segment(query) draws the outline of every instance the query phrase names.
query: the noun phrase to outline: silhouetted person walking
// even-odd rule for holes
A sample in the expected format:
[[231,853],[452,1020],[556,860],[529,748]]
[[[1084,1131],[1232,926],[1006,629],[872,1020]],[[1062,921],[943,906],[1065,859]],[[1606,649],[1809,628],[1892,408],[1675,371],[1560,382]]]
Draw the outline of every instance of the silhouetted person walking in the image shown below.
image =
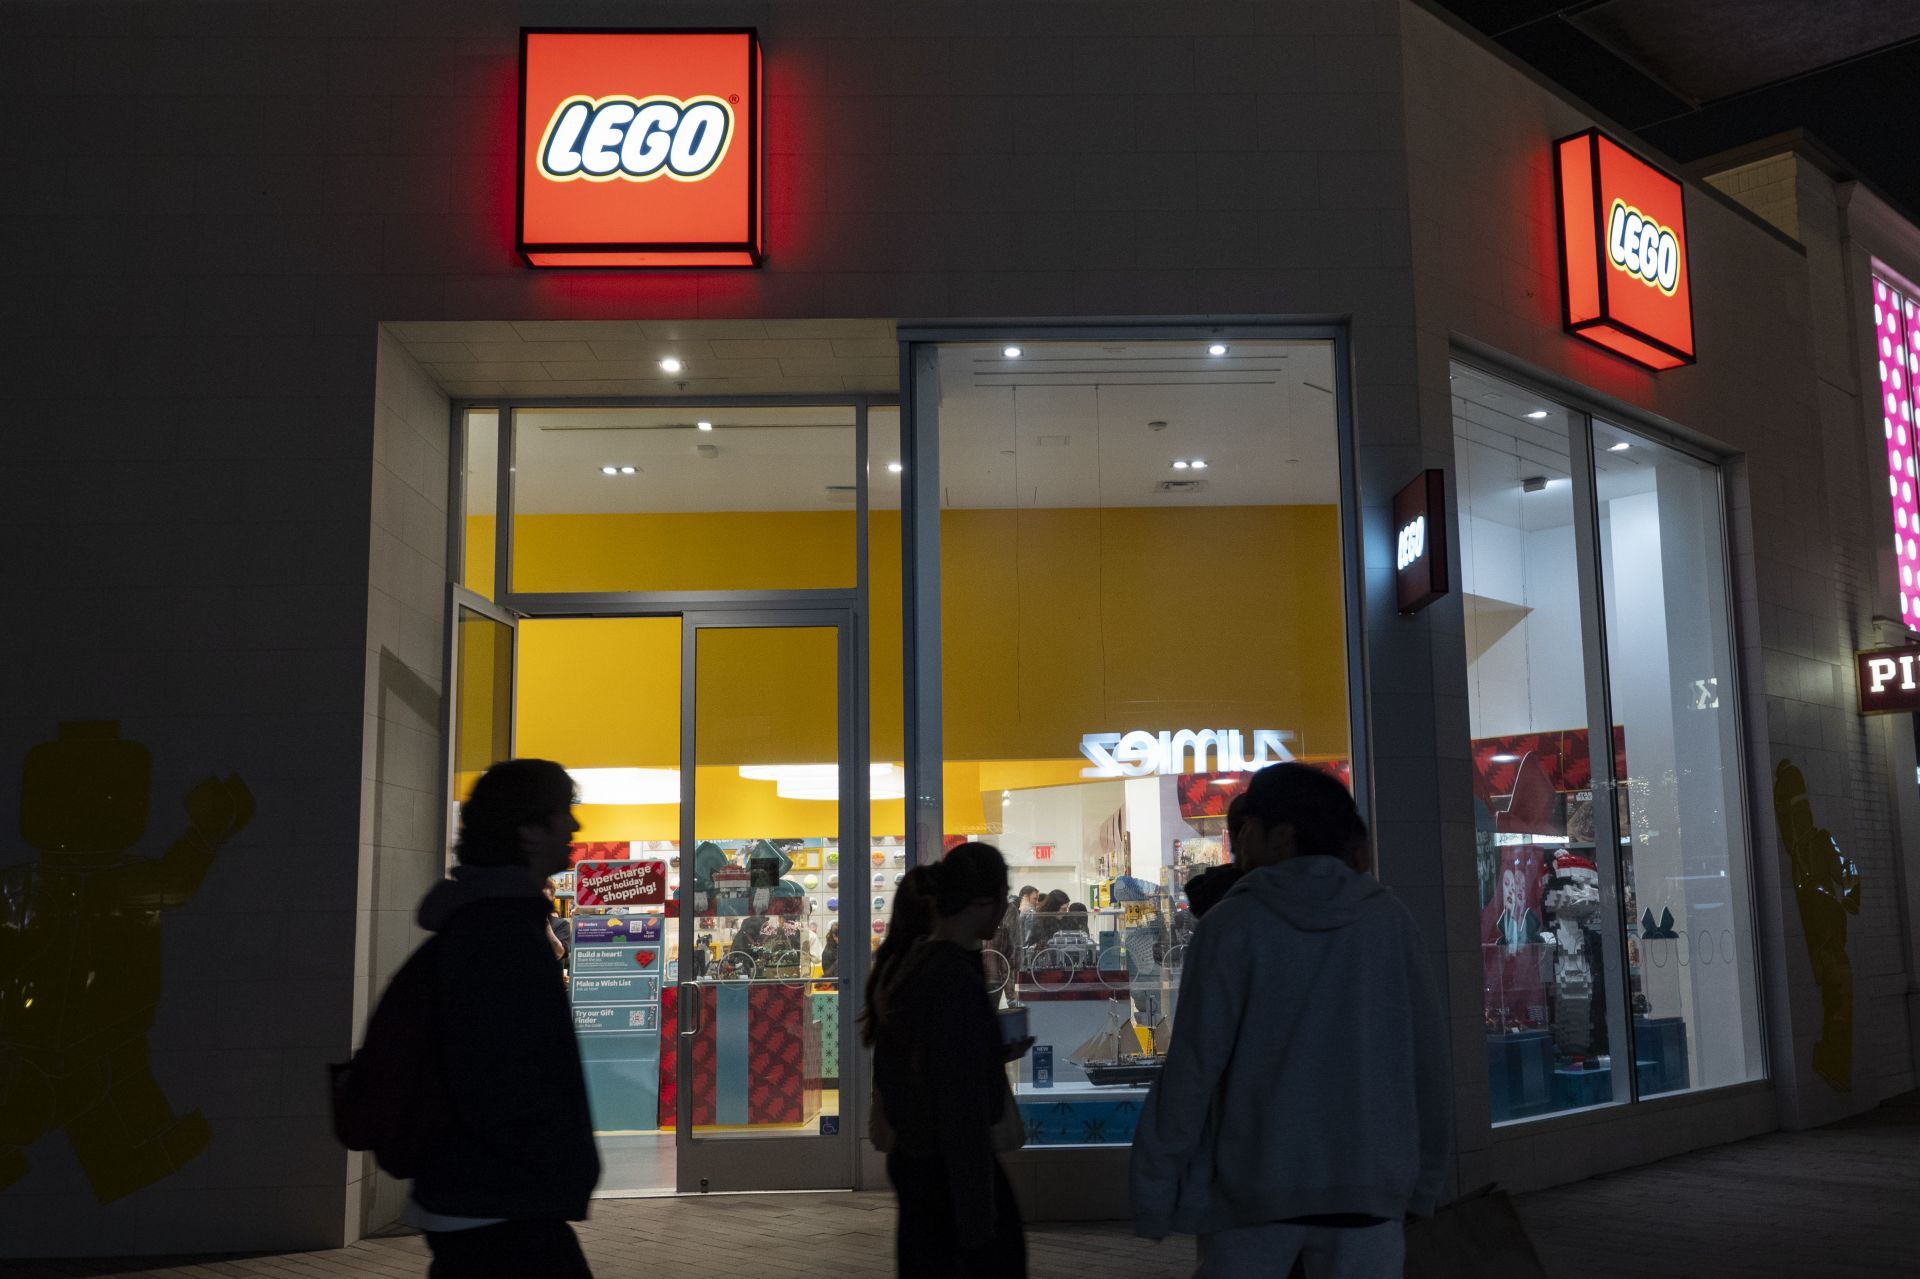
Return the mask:
[[439,1068],[447,1100],[444,1125],[414,1179],[408,1219],[424,1230],[432,1253],[431,1279],[507,1278],[575,1279],[591,1274],[569,1222],[584,1219],[600,1169],[572,1021],[549,926],[545,880],[568,867],[570,838],[579,828],[572,814],[574,785],[562,766],[546,760],[518,759],[495,764],[477,781],[462,808],[456,869],[421,902],[419,923],[439,935],[433,982]]
[[[1007,869],[997,848],[967,842],[921,873],[933,906],[930,929],[904,953],[883,954],[876,967],[869,1012],[876,1087],[890,1138],[886,1166],[898,1200],[897,1272],[908,1279],[1025,1279],[1026,1263],[1022,1221],[995,1149],[1019,1144],[1022,1136],[1004,1068],[1033,1045],[1031,1038],[1005,1045],[989,995],[979,947],[1002,923],[1008,892]],[[914,930],[898,920],[903,943]],[[891,929],[883,953],[896,941]]]
[[1406,908],[1369,874],[1367,831],[1347,790],[1331,776],[1301,764],[1265,768],[1252,780],[1235,853],[1246,872],[1197,929],[1187,957],[1169,1058],[1144,1107],[1133,1149],[1133,1206],[1138,1232],[1156,1240],[1174,1231],[1199,1235],[1202,1276],[1283,1275],[1300,1258],[1310,1279],[1397,1279],[1404,1266],[1403,1218],[1431,1213],[1445,1174],[1451,1131],[1446,1025],[1415,925]]

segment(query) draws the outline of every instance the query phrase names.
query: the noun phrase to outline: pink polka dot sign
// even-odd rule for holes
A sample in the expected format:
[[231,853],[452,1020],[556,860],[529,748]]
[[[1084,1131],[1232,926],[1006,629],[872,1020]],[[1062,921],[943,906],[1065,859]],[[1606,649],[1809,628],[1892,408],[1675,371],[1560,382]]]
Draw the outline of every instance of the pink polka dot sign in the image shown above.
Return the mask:
[[1896,563],[1899,577],[1899,597],[1902,619],[1910,629],[1920,630],[1920,504],[1914,495],[1920,479],[1915,460],[1914,382],[1920,375],[1920,308],[1912,298],[1882,278],[1875,277],[1873,314]]

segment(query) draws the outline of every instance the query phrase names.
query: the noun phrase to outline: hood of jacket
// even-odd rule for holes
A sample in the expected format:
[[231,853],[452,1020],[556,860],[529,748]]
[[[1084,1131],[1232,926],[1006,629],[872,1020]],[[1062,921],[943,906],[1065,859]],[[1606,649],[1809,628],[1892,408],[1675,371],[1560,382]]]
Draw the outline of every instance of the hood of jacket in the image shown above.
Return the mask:
[[1248,896],[1299,930],[1321,932],[1341,929],[1370,911],[1387,905],[1391,899],[1383,885],[1372,877],[1356,872],[1336,857],[1316,855],[1293,858],[1246,873],[1230,891],[1229,897]]
[[422,928],[435,932],[441,931],[459,910],[477,901],[499,898],[541,898],[542,886],[525,865],[489,866],[460,866],[455,867],[448,878],[435,885],[424,897],[417,911],[417,921]]

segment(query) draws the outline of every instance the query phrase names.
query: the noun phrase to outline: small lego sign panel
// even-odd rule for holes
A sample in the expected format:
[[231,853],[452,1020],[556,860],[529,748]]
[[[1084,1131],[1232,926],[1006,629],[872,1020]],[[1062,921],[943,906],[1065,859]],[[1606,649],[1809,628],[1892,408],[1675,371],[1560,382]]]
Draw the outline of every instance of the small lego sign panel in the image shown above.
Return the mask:
[[517,249],[533,267],[754,267],[762,261],[763,138],[762,58],[754,30],[562,30],[526,29],[521,34]]
[[1429,469],[1398,492],[1393,501],[1397,600],[1398,610],[1405,615],[1417,612],[1449,592],[1443,470]]
[[1593,128],[1554,142],[1554,153],[1564,321],[1567,331],[1648,368],[1662,370],[1695,362],[1690,271],[1682,184]]

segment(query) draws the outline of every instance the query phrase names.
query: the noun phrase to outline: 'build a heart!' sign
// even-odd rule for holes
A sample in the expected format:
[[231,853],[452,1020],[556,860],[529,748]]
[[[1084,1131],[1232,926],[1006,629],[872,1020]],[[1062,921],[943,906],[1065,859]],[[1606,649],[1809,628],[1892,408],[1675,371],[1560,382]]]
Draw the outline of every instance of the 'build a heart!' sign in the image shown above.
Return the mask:
[[657,860],[648,861],[582,862],[576,866],[575,903],[585,907],[660,905],[665,902],[665,863]]

